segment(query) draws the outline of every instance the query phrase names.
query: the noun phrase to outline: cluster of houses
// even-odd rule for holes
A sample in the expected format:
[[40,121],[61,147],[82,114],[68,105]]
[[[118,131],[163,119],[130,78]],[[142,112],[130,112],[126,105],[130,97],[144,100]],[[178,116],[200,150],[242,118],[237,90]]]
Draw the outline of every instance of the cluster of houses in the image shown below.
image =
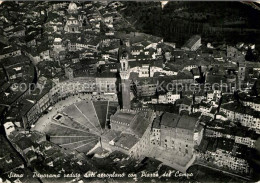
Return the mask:
[[[7,133],[12,133],[13,125],[29,129],[49,107],[69,96],[81,93],[98,94],[116,96],[121,93],[121,108],[111,115],[110,122],[111,129],[104,134],[107,138],[101,139],[105,147],[114,148],[136,158],[141,159],[146,156],[153,157],[179,170],[185,172],[189,166],[197,160],[208,165],[244,174],[250,174],[250,168],[246,159],[242,154],[242,149],[253,149],[260,133],[259,75],[260,67],[259,63],[252,63],[245,60],[246,52],[250,49],[255,50],[255,45],[239,43],[235,46],[222,45],[213,47],[209,42],[206,46],[202,44],[200,35],[194,35],[180,48],[176,48],[176,44],[166,42],[161,38],[143,33],[120,31],[119,24],[130,26],[128,21],[113,7],[121,7],[121,3],[110,3],[108,6],[102,2],[74,3],[59,2],[48,5],[36,3],[36,8],[32,12],[35,16],[26,18],[21,15],[16,24],[1,18],[0,30],[3,30],[3,36],[9,41],[1,40],[1,46],[0,58],[3,65],[0,71],[3,76],[0,94],[3,98],[3,103],[8,109],[0,113],[5,115]],[[29,164],[37,159],[36,153],[48,151],[50,146],[45,147],[46,142],[40,138],[32,142],[22,142],[22,139],[32,140],[29,134],[20,132],[10,140],[21,154],[26,156]],[[25,15],[24,11],[29,3],[17,2],[16,6],[20,7],[17,14]],[[13,83],[26,82],[27,88],[21,92]],[[160,106],[173,106],[177,110],[168,112],[160,110]],[[47,165],[54,166],[56,160],[50,160]],[[228,129],[235,126],[237,129],[236,133]],[[36,88],[28,87],[28,83],[34,83]],[[138,107],[134,106],[132,99],[136,99]],[[178,158],[173,160],[172,154]],[[33,144],[40,144],[36,148]]]
[[[16,126],[11,122],[6,122],[4,126],[6,133],[8,139],[19,154],[24,158],[26,167],[30,167],[33,169],[34,175],[37,174],[44,175],[43,172],[44,170],[46,173],[60,175],[57,177],[48,177],[44,176],[38,177],[40,181],[54,180],[61,178],[63,174],[70,173],[72,167],[78,166],[79,167],[83,165],[83,160],[78,152],[71,150],[72,151],[67,151],[47,140],[46,135],[36,131],[28,131],[23,129]],[[26,176],[18,177],[8,177],[9,180],[18,181],[16,182],[23,181],[23,177],[27,177],[30,175],[26,173]],[[61,162],[68,162],[66,166],[62,166]],[[33,175],[27,180],[32,181]],[[32,172],[29,173],[32,174]]]

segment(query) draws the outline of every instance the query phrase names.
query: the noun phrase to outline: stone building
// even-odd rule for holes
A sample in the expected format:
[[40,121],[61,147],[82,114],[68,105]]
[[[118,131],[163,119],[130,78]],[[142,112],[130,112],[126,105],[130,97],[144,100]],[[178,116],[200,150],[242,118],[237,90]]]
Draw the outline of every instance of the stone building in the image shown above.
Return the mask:
[[188,51],[196,51],[201,45],[201,36],[199,35],[195,35],[193,36],[183,45],[182,49]]
[[181,116],[177,114],[169,113],[164,113],[161,118],[160,125],[160,146],[164,148],[165,149],[169,149],[169,148],[183,155],[188,154],[193,154],[193,148],[195,144],[194,140],[194,136],[195,128],[197,124],[197,119],[193,117],[187,116],[185,115]]
[[120,61],[121,66],[120,73],[121,80],[122,98],[122,108],[125,109],[130,109],[130,83],[131,83],[129,79],[130,74],[128,62],[128,55],[126,51],[124,51],[121,56]]
[[82,15],[78,13],[78,9],[77,5],[73,2],[71,2],[68,7],[67,13],[68,11],[68,13],[66,17],[66,22],[64,28],[65,32],[72,33],[80,33],[80,30],[82,26],[84,19]]
[[240,103],[236,102],[229,102],[231,103],[222,104],[220,108],[220,112],[223,112],[229,120],[232,120],[236,122],[240,122],[242,126],[248,127],[253,129],[258,133],[260,133],[260,117],[258,112],[250,108],[244,106]]

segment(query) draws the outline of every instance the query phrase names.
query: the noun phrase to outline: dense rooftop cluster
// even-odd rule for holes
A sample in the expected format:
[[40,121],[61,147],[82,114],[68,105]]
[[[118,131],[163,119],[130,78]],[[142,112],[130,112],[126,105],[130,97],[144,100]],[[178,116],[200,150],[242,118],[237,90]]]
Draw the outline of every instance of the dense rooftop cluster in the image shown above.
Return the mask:
[[[247,157],[253,157],[255,151],[259,151],[260,117],[259,95],[260,91],[259,62],[250,62],[248,57],[258,58],[256,43],[238,43],[234,45],[205,42],[201,35],[194,35],[182,46],[164,40],[163,38],[138,31],[131,18],[122,13],[129,3],[119,2],[84,2],[78,3],[70,2],[5,2],[0,5],[1,18],[0,23],[0,103],[1,127],[8,137],[2,141],[9,146],[0,154],[3,174],[18,167],[26,166],[40,172],[45,173],[54,170],[59,173],[69,172],[73,169],[86,172],[86,167],[90,166],[87,161],[82,161],[82,153],[88,155],[94,152],[101,157],[112,151],[120,151],[140,161],[145,157],[151,157],[182,172],[186,172],[192,164],[201,164],[226,171],[249,179],[256,171],[251,164],[256,165]],[[20,161],[19,155],[11,156],[15,150],[25,162]],[[65,171],[61,165],[67,166]]]

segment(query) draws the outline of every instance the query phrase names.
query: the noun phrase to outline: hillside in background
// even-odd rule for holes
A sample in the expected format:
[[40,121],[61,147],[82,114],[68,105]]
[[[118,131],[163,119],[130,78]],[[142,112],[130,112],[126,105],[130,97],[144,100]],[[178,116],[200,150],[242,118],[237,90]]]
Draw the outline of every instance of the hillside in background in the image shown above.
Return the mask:
[[[165,41],[176,42],[177,46],[181,46],[192,34],[201,34],[203,39],[202,41],[209,42],[225,42],[231,44],[236,43],[241,41],[259,44],[260,40],[260,30],[259,32],[260,25],[259,21],[260,17],[260,11],[247,4],[238,2],[168,2],[162,10],[160,2],[123,2],[124,6],[121,10],[122,13],[129,21],[133,23],[137,30],[159,36],[163,37]],[[260,44],[256,47],[259,48]]]

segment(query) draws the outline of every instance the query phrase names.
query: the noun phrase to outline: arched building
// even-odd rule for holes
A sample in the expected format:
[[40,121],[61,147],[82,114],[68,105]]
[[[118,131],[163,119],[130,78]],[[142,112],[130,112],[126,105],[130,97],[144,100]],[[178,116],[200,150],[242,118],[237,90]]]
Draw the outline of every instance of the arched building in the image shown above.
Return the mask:
[[66,22],[64,28],[65,32],[74,33],[78,33],[80,32],[80,28],[82,27],[83,20],[83,16],[80,14],[79,14],[77,5],[75,3],[71,2],[68,7],[67,11],[68,13],[66,17]]

